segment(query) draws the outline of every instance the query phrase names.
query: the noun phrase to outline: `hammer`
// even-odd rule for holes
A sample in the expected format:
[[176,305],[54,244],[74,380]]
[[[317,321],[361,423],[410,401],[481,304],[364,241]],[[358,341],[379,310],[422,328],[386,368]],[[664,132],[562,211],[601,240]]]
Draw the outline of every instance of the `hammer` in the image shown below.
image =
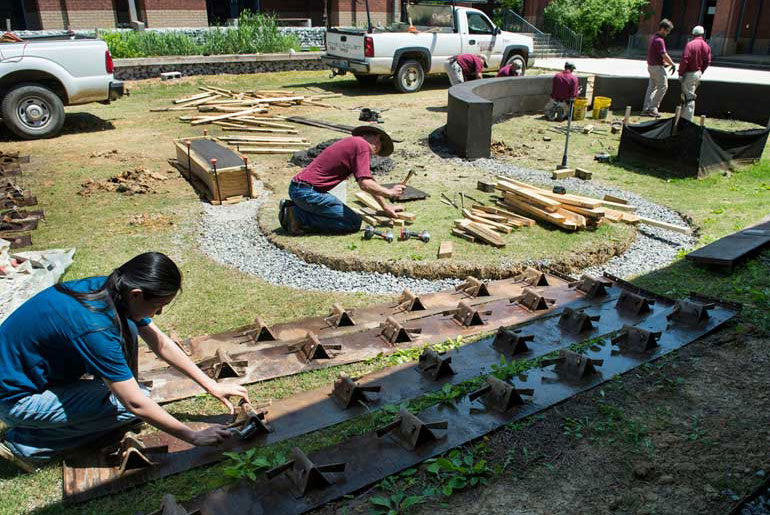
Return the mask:
[[415,173],[416,172],[412,169],[411,171],[410,169],[407,175],[400,183],[401,185],[406,186],[408,182],[413,176]]

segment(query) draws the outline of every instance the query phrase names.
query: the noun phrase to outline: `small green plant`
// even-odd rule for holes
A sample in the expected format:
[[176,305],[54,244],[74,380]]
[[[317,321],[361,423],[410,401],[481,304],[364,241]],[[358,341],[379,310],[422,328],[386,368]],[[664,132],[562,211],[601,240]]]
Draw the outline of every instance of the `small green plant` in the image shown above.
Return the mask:
[[440,484],[438,491],[448,498],[456,491],[475,486],[488,484],[487,478],[492,472],[485,459],[476,460],[472,452],[463,453],[458,449],[454,449],[445,457],[439,458],[429,464],[426,469],[427,472],[436,476]]
[[694,415],[690,417],[690,432],[687,436],[687,439],[692,442],[703,441],[705,440],[706,431],[701,425],[701,419],[697,416]]
[[415,495],[407,496],[405,492],[399,491],[387,497],[376,496],[369,499],[369,501],[373,506],[371,513],[378,515],[400,515],[408,512],[410,508],[419,504],[425,501],[425,497],[421,495]]
[[252,448],[242,453],[228,452],[223,453],[229,460],[224,469],[224,473],[228,476],[237,479],[248,479],[254,482],[257,478],[257,473],[263,470],[271,468],[285,462],[286,458],[283,454],[279,453],[271,455],[257,454],[265,449],[256,448]]
[[448,383],[446,383],[438,392],[434,392],[426,395],[427,400],[441,404],[450,405],[455,403],[457,399],[465,394],[465,389],[458,386],[454,386]]
[[357,249],[358,247],[358,246],[355,242],[351,242],[348,246],[348,249],[352,251]]

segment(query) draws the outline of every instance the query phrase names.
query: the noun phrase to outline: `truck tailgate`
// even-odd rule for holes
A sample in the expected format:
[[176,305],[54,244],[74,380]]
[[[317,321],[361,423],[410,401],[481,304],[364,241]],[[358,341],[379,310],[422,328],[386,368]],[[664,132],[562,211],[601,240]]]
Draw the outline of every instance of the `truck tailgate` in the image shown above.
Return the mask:
[[358,60],[364,60],[364,34],[350,31],[342,31],[331,29],[326,34],[326,52],[328,56],[341,57]]

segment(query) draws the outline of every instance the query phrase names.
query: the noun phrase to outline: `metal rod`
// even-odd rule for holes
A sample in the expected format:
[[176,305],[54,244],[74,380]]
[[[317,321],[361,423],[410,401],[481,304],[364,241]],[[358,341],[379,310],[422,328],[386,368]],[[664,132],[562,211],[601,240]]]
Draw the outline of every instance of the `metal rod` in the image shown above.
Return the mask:
[[372,25],[370,11],[369,4],[369,0],[365,0],[367,18],[368,28],[368,33],[372,33]]
[[568,102],[569,102],[569,110],[567,130],[564,151],[561,164],[561,169],[567,168],[568,158],[568,148],[571,129],[571,124],[573,113],[573,107],[574,99],[570,98]]
[[212,170],[215,177],[215,181],[217,189],[217,198],[220,203],[221,203],[223,199],[221,195],[220,184],[218,176],[217,167],[216,169],[217,160],[214,158],[211,159]]

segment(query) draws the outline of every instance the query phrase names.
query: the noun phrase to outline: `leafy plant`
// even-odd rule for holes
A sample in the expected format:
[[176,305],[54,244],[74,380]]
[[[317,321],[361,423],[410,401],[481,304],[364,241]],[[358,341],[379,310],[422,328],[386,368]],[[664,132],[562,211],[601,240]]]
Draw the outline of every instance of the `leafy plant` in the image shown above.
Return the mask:
[[430,393],[425,397],[430,401],[442,404],[454,404],[457,398],[458,398],[465,394],[465,389],[458,386],[454,386],[448,383],[447,383],[437,392]]
[[369,502],[374,505],[372,513],[378,515],[399,515],[407,512],[409,508],[425,501],[425,497],[421,495],[416,495],[408,496],[403,492],[399,491],[387,497],[370,497]]
[[649,3],[645,0],[554,0],[546,6],[544,11],[546,19],[567,27],[583,36],[584,45],[592,47],[597,45],[600,34],[608,39],[623,30],[630,24],[638,20]]
[[487,477],[492,473],[485,459],[476,460],[472,452],[462,453],[459,449],[454,449],[445,457],[439,458],[429,464],[426,469],[427,472],[436,476],[440,482],[439,490],[444,496],[448,497],[458,490],[479,485],[484,485],[488,483]]
[[228,452],[222,454],[231,460],[224,467],[224,472],[227,476],[238,479],[248,479],[254,482],[257,478],[257,473],[263,470],[269,469],[286,462],[286,457],[281,453],[277,453],[271,456],[257,453],[264,450],[259,448],[252,448],[242,453]]

